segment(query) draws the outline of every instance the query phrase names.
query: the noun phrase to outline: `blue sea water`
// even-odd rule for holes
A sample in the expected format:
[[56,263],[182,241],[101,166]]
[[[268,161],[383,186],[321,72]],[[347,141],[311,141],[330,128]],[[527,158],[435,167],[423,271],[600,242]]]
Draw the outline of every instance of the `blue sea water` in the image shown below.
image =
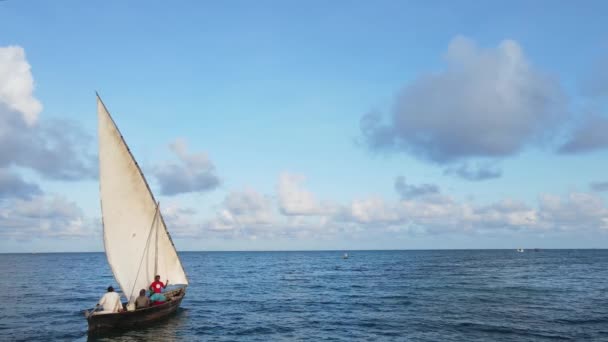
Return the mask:
[[[520,253],[510,250],[444,250],[440,251],[349,251],[350,258],[342,260],[342,251],[306,252],[188,252],[179,253],[191,283],[181,308],[175,316],[146,328],[93,339],[100,341],[432,341],[608,341],[608,250],[548,250]],[[82,310],[93,306],[108,285],[116,285],[103,253],[67,253],[63,254],[0,254],[0,341],[27,341],[88,340],[87,325]]]

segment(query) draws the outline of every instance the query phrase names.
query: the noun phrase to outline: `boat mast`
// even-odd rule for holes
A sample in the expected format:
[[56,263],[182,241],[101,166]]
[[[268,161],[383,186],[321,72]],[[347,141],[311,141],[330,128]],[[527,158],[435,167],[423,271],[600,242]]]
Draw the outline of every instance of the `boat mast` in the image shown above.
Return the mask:
[[[159,236],[159,224],[158,220],[156,220],[155,231],[156,229],[155,246],[155,258],[154,275],[155,277],[158,273],[158,256]],[[159,205],[160,207],[160,202],[157,202],[157,208],[155,216],[159,215],[160,210]]]
[[[156,228],[157,233],[156,237],[158,240],[158,227],[157,229],[158,223],[157,217],[159,216],[159,202],[157,202],[156,208],[146,243],[146,245],[143,251],[138,269],[136,275],[136,279],[138,278],[141,270],[144,258],[149,252],[149,247],[150,239],[152,235],[152,231]],[[157,266],[158,252],[158,241],[156,241],[156,261],[154,273],[156,274],[157,270]],[[135,282],[127,298],[129,301],[133,295],[135,288]]]

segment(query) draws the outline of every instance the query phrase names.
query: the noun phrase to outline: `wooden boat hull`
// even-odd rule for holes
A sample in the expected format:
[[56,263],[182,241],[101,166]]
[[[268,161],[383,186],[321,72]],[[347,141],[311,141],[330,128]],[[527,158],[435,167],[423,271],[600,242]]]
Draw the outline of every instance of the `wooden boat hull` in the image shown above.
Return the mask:
[[126,311],[117,313],[103,314],[95,314],[91,315],[87,318],[88,324],[88,330],[89,334],[96,334],[121,329],[130,329],[145,325],[169,316],[175,313],[185,295],[186,288],[182,288],[170,291],[163,294],[168,298],[168,301],[162,304],[132,311]]

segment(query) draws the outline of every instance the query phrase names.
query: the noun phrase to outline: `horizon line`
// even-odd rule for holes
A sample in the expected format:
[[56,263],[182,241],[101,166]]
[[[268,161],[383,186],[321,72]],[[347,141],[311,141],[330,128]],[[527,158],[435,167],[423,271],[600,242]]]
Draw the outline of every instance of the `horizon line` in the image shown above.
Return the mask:
[[[261,250],[188,250],[176,251],[179,253],[195,253],[199,252],[222,253],[230,253],[253,252],[257,253],[272,252],[350,252],[391,251],[471,251],[510,250],[516,250],[520,248],[418,248],[413,248],[409,249],[311,249]],[[70,253],[74,254],[93,253],[105,253],[105,251],[41,251],[39,252],[0,252],[0,254],[66,254]],[[522,248],[525,250],[602,250],[608,250],[608,247],[578,247],[556,248],[538,248]]]

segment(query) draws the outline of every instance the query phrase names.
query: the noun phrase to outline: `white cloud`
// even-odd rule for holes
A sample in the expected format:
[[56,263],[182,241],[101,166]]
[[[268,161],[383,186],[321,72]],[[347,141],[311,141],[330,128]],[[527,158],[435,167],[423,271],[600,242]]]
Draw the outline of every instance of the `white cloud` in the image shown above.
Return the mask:
[[162,205],[160,209],[169,232],[173,238],[188,238],[201,236],[202,230],[201,220],[198,216],[197,211],[191,208],[186,208],[177,203],[171,203],[167,205]]
[[37,196],[30,199],[19,199],[0,202],[0,237],[23,240],[50,238],[62,238],[91,237],[100,233],[98,221],[87,220],[82,211],[76,204],[58,196]]
[[275,229],[275,225],[278,221],[274,204],[270,198],[248,188],[241,191],[233,191],[228,194],[216,210],[213,219],[203,219],[195,209],[185,208],[175,202],[162,208],[163,216],[172,236],[179,238],[207,238],[215,236],[226,238],[249,237],[271,229]]
[[436,234],[447,233],[470,233],[483,232],[491,234],[501,230],[546,231],[555,231],[568,230],[575,231],[608,229],[608,208],[600,196],[582,193],[572,193],[565,199],[550,195],[542,195],[537,208],[530,207],[519,201],[508,199],[487,205],[478,205],[468,202],[458,202],[448,196],[440,195],[401,200],[394,203],[388,203],[378,197],[354,201],[339,215],[332,218],[338,221],[354,222],[368,229],[392,231],[408,231],[415,227],[415,232],[423,232]]
[[78,205],[59,196],[45,195],[39,185],[26,181],[18,171],[25,169],[33,170],[44,178],[63,180],[77,180],[96,176],[95,158],[88,152],[88,142],[90,138],[77,123],[66,120],[58,120],[38,119],[43,107],[34,96],[34,80],[23,49],[17,46],[0,47],[0,237],[22,240],[50,238],[88,237],[100,231],[98,222],[86,219]]
[[42,109],[40,102],[33,95],[34,84],[29,64],[25,59],[25,55],[21,47],[0,47],[0,169],[15,166],[33,169],[45,178],[68,180],[74,180],[93,177],[96,175],[96,158],[90,155],[88,149],[90,138],[77,123],[66,120],[38,120],[38,115]]
[[380,198],[373,197],[366,199],[353,201],[350,205],[348,213],[351,218],[358,223],[369,224],[380,226],[397,222],[401,222],[403,218],[402,214],[396,207],[387,205],[384,200]]
[[423,75],[404,87],[398,97],[388,122],[384,125],[381,114],[371,113],[361,119],[361,129],[368,145],[373,149],[387,148],[407,152],[437,163],[451,163],[473,158],[498,158],[515,154],[528,145],[535,143],[548,134],[566,117],[566,98],[557,82],[533,67],[528,61],[520,45],[512,40],[504,40],[495,48],[481,49],[472,40],[458,36],[450,42],[446,56],[447,68],[440,72]]
[[32,125],[37,121],[38,115],[42,110],[42,104],[33,96],[34,86],[34,82],[30,65],[26,59],[24,48],[17,46],[9,46],[7,47],[0,47],[0,104],[4,104],[10,110],[18,112],[22,114],[25,121],[28,125]]
[[264,231],[275,229],[278,222],[274,204],[270,198],[261,194],[250,188],[247,188],[241,191],[233,191],[227,194],[227,195],[216,211],[212,219],[202,220],[198,230],[199,236],[205,235],[218,236],[226,238],[245,237],[250,237]]
[[166,163],[156,167],[154,173],[161,187],[161,193],[168,196],[175,195],[182,193],[211,191],[219,186],[220,180],[216,173],[215,167],[204,152],[188,154],[186,141],[182,139],[178,139],[170,144],[170,148],[176,155],[181,163]]
[[541,196],[539,214],[542,220],[541,225],[549,229],[580,230],[608,229],[608,209],[603,198],[595,194],[581,193],[571,193],[564,199],[554,195],[545,194]]
[[282,215],[322,215],[332,211],[334,209],[332,205],[327,203],[319,203],[313,194],[302,187],[306,179],[302,175],[285,172],[279,176],[278,191],[279,204]]
[[497,203],[476,208],[468,219],[473,225],[479,229],[505,228],[512,229],[538,228],[539,224],[539,216],[538,211],[525,205],[524,203],[509,199],[505,199]]
[[229,217],[236,223],[240,225],[261,224],[268,224],[274,222],[274,213],[271,201],[268,197],[262,195],[250,188],[248,188],[243,191],[237,192],[231,192],[226,198],[224,202],[224,208],[229,213]]
[[321,208],[308,190],[302,188],[301,183],[305,178],[302,176],[283,173],[279,176],[278,196],[264,195],[250,188],[229,192],[215,212],[214,217],[202,223],[201,236],[215,236],[228,239],[289,238],[322,238],[335,233],[340,230],[332,225],[329,213],[338,210],[334,207]]
[[473,209],[469,203],[458,203],[448,196],[437,194],[432,194],[426,196],[404,199],[391,203],[377,197],[353,201],[348,207],[332,219],[337,221],[354,222],[360,225],[362,229],[393,232],[406,231],[418,233],[443,233],[456,231],[463,232],[472,230],[471,225],[468,220],[473,216]]

